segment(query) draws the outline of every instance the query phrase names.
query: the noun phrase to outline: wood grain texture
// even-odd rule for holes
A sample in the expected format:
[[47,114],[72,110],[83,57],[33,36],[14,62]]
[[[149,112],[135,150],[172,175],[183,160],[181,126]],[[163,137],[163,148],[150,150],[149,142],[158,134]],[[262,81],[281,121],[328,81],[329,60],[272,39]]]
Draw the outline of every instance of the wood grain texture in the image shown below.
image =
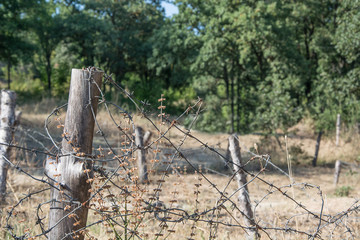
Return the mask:
[[339,160],[337,160],[335,164],[334,173],[334,185],[336,186],[338,184],[341,170],[341,161]]
[[[16,122],[15,111],[16,100],[16,96],[15,92],[7,90],[1,90],[1,104],[0,127],[0,143],[6,143],[11,144],[13,138],[14,132],[14,127]],[[6,182],[7,176],[8,164],[3,157],[10,158],[10,147],[1,144],[0,149],[0,189],[1,201],[4,202],[6,195]]]
[[[46,172],[48,176],[58,182],[59,186],[63,193],[55,189],[51,189],[51,195],[52,201],[50,209],[49,224],[50,229],[53,228],[49,234],[49,239],[74,239],[74,235],[70,235],[70,233],[86,226],[89,203],[87,201],[90,196],[89,190],[91,186],[85,181],[92,176],[92,165],[79,156],[91,155],[95,121],[94,118],[97,112],[98,98],[100,93],[97,86],[101,87],[103,72],[97,71],[91,71],[77,69],[73,69],[72,71],[67,113],[65,118],[64,131],[65,136],[62,142],[62,153],[72,155],[55,160],[48,159],[46,166]],[[68,213],[78,207],[81,207],[74,212],[74,217],[65,217]],[[80,234],[76,239],[84,239],[84,236]],[[66,206],[70,206],[68,210],[64,210]],[[87,168],[91,172],[84,172]],[[65,195],[66,193],[70,198]]]
[[247,235],[247,239],[257,239],[259,238],[258,234],[254,220],[253,212],[251,208],[251,204],[247,184],[246,173],[240,167],[243,166],[241,156],[239,143],[236,137],[233,135],[229,137],[229,149],[233,163],[233,166],[238,185],[239,189],[238,200],[238,205],[239,209],[243,212],[245,225],[248,227],[251,227],[251,229],[246,229]]
[[146,147],[149,143],[152,136],[152,133],[150,131],[146,131],[144,134],[143,139],[143,145]]
[[[144,142],[143,129],[140,127],[136,127],[135,130],[135,143],[138,149],[136,150],[137,154],[138,178],[139,177],[138,181],[141,183],[147,183],[148,181],[148,177],[145,152],[144,146]],[[150,136],[146,137],[149,138]]]

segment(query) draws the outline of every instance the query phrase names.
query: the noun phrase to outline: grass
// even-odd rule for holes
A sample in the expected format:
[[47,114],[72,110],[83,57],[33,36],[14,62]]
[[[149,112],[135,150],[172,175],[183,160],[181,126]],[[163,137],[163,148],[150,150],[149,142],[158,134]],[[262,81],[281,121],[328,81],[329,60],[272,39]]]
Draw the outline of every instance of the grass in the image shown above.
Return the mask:
[[[164,206],[185,210],[189,215],[214,207],[219,199],[219,194],[207,183],[202,179],[202,184],[198,189],[199,193],[196,205],[194,193],[195,185],[202,177],[198,174],[174,174],[170,174],[163,186],[159,199]],[[255,219],[264,225],[275,227],[294,227],[298,221],[298,230],[316,229],[318,220],[312,218],[288,199],[282,196],[278,191],[266,197],[256,208]],[[303,169],[293,176],[297,182],[310,182],[318,185],[322,188],[325,202],[323,215],[332,215],[345,210],[355,201],[347,194],[339,196],[333,194],[336,188],[332,186],[332,170],[324,168],[316,171],[309,169]],[[45,192],[26,201],[18,207],[17,214],[11,221],[12,225],[16,227],[14,231],[19,234],[23,233],[25,229],[29,229],[32,233],[40,233],[40,229],[36,224],[35,207],[49,197],[49,192]],[[204,222],[185,221],[184,223],[169,223],[165,230],[173,229],[176,233],[171,233],[167,239],[184,239],[192,237],[194,239],[208,239],[209,233],[209,224]],[[9,180],[15,191],[8,196],[9,207],[15,203],[14,196],[20,198],[26,193],[44,188],[44,186],[36,182],[28,180],[24,181],[25,177],[15,172],[11,172]],[[322,201],[315,188],[305,190],[294,186],[294,198],[312,211],[316,211],[320,209]],[[142,225],[137,230],[147,239],[156,239],[156,234],[162,233],[161,222],[155,220],[153,214],[141,214]],[[108,221],[89,228],[89,235],[99,239],[114,239],[115,232],[124,238],[124,229],[117,226],[113,229]],[[232,208],[231,204],[225,204],[224,208],[214,214],[224,223],[234,223],[235,220],[242,224],[242,215]],[[219,225],[217,231],[218,239],[232,239],[245,237],[244,232],[240,227],[228,227]],[[264,197],[270,188],[256,181],[248,186],[253,206]],[[280,187],[289,180],[286,176],[272,173],[267,173],[260,177]],[[162,177],[155,173],[152,177],[152,184],[140,186],[146,192],[142,198],[149,199],[157,185],[156,181]],[[342,180],[347,186],[339,189],[351,189],[354,193],[359,192],[360,188],[352,175],[345,175]],[[266,231],[273,237],[280,239],[304,239],[304,236],[276,231]],[[228,183],[228,178],[212,174],[205,174],[220,189],[224,189]],[[91,207],[88,223],[96,222],[102,219],[106,214],[95,214],[100,204],[94,201],[95,205]],[[119,190],[113,184],[109,190],[115,195],[115,200],[124,211],[124,198]],[[348,219],[348,225],[352,227],[355,236],[359,236],[360,229],[355,215]],[[346,235],[342,233],[343,229],[339,227],[333,234],[334,239],[341,239]],[[232,181],[226,191],[229,195],[236,190],[236,182]],[[50,208],[46,204],[41,210],[41,217],[46,217]],[[322,230],[322,236],[327,239],[330,235],[332,228]],[[2,227],[6,216],[4,210],[9,208],[4,206],[2,214]],[[133,209],[136,203],[132,200],[127,206],[128,209]],[[3,228],[1,236],[5,239],[10,239]],[[105,197],[106,201],[102,206],[111,206],[111,201]],[[113,183],[120,185],[128,184],[118,179]],[[202,219],[210,218],[212,214],[207,214]],[[119,217],[117,221],[124,224],[124,220]],[[181,194],[176,195],[168,194],[177,191]],[[189,235],[193,229],[195,236]],[[236,202],[236,194],[232,199]],[[134,217],[127,220],[135,221]],[[263,232],[263,239],[267,239]],[[176,199],[176,203],[171,202]],[[45,219],[43,223],[47,224]]]
[[[101,221],[88,229],[87,239],[129,239],[131,229],[135,229],[143,239],[209,239],[210,234],[215,234],[217,239],[242,239],[247,235],[241,227],[228,225],[243,225],[243,215],[228,201],[222,206],[197,218],[195,214],[214,208],[223,198],[214,186],[236,203],[237,199],[237,183],[233,181],[229,170],[225,170],[223,161],[217,155],[206,149],[195,138],[187,138],[182,147],[182,152],[201,173],[196,173],[180,158],[175,159],[166,177],[161,172],[166,166],[167,159],[165,154],[172,151],[164,143],[154,144],[153,149],[160,150],[162,155],[152,151],[147,152],[151,183],[147,185],[135,184],[118,177],[98,196],[92,200],[89,212],[88,224]],[[255,220],[260,226],[270,228],[260,233],[263,239],[306,239],[306,235],[293,233],[283,230],[288,228],[314,233],[320,221],[313,217],[300,207],[299,203],[307,209],[318,214],[323,207],[323,218],[346,212],[354,203],[359,194],[358,174],[342,172],[338,189],[333,184],[333,169],[326,167],[337,159],[356,160],[359,155],[359,135],[344,132],[342,140],[351,138],[351,141],[340,141],[340,147],[335,147],[334,139],[330,137],[324,139],[321,144],[320,157],[323,167],[312,168],[307,165],[314,151],[315,138],[303,124],[291,129],[297,134],[292,134],[287,140],[290,159],[285,152],[285,139],[281,137],[282,150],[273,136],[265,138],[258,135],[239,136],[243,158],[247,160],[251,157],[248,151],[253,149],[254,143],[258,145],[258,154],[270,154],[274,163],[292,170],[291,180],[298,184],[289,187],[289,176],[278,170],[264,171],[258,175],[263,180],[248,178],[250,197],[255,216]],[[43,189],[47,186],[13,170],[9,171],[7,204],[1,207],[1,239],[11,239],[5,227],[9,209],[28,193]],[[9,222],[16,234],[20,235],[27,231],[33,235],[41,233],[40,225],[36,223],[36,209],[39,204],[50,199],[49,191],[45,191],[26,200],[19,205]],[[24,127],[43,132],[43,123],[50,111],[59,104],[55,100],[45,101],[38,105],[29,104],[22,106]],[[321,229],[322,239],[344,239],[349,237],[345,224],[355,236],[360,236],[359,213],[352,212],[339,224],[330,224]],[[112,146],[120,148],[123,138],[104,109],[100,107],[97,119]],[[39,178],[43,178],[41,164],[30,165],[35,161],[41,162],[39,155],[18,150],[14,157],[21,167],[34,174]],[[225,156],[228,134],[208,134],[192,130],[192,134]],[[160,209],[171,208],[173,220],[185,215],[185,221],[164,223],[156,219],[154,212],[148,213],[149,208],[154,210],[154,206],[144,202],[154,204],[153,198],[158,188],[160,182],[162,186],[159,195]],[[157,138],[157,133],[149,122],[140,116],[135,115],[133,122],[153,132],[153,138]],[[172,129],[165,135],[170,138],[175,145],[181,144],[184,136],[178,130]],[[44,204],[39,213],[45,228],[48,226],[47,219],[50,205]],[[52,119],[49,129],[54,136],[59,138],[62,130],[57,127],[60,123]],[[120,113],[113,113],[118,125],[131,126],[128,119],[123,118]],[[17,137],[18,145],[30,144],[31,139],[22,132]],[[246,167],[253,173],[258,173],[260,166],[259,161],[253,161]],[[94,148],[105,147],[100,136],[95,135]],[[102,183],[101,177],[96,177],[92,189],[97,190]],[[318,188],[300,184],[304,182],[320,186],[322,199]],[[121,215],[115,219],[119,225],[105,218],[116,215]],[[123,188],[132,189],[132,195],[124,194]],[[129,169],[136,171],[134,162],[129,162]],[[219,225],[209,223],[210,219],[219,221]],[[64,110],[57,117],[64,121]],[[32,142],[31,147],[38,148],[42,147]],[[289,190],[290,199],[283,194]],[[273,186],[282,187],[280,193]],[[114,168],[110,163],[103,167]],[[124,176],[124,171],[119,171],[120,176]],[[104,153],[108,158],[112,154]],[[297,200],[297,205],[291,198]]]

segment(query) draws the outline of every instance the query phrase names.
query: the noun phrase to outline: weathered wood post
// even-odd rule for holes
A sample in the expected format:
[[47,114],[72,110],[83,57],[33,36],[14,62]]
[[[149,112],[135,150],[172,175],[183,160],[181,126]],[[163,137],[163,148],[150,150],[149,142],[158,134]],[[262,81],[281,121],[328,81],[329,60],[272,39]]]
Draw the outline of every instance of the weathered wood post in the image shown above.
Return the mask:
[[145,152],[144,146],[144,142],[143,129],[140,127],[136,127],[135,130],[135,143],[137,148],[138,148],[136,152],[137,152],[137,159],[138,173],[138,177],[139,177],[138,181],[142,183],[146,183],[148,181],[148,177]]
[[243,212],[244,216],[244,221],[246,225],[250,229],[246,229],[247,234],[247,239],[250,240],[259,239],[258,231],[257,230],[256,225],[251,207],[250,199],[247,184],[246,173],[241,169],[242,163],[239,143],[235,135],[231,135],[229,138],[229,148],[231,155],[234,170],[238,184],[239,189],[240,187],[238,198],[239,209]]
[[340,145],[339,144],[340,127],[340,118],[341,118],[340,114],[337,114],[336,130],[336,146]]
[[341,161],[339,160],[337,160],[335,164],[334,175],[334,185],[336,186],[339,180],[341,169]]
[[[1,90],[1,104],[0,127],[0,142],[3,143],[9,144],[12,142],[14,134],[14,128],[16,120],[15,111],[16,100],[16,96],[15,92],[7,90]],[[0,186],[1,202],[4,202],[6,197],[6,183],[8,167],[8,163],[5,161],[4,157],[8,159],[10,158],[10,146],[1,145],[0,148]]]
[[[49,222],[49,226],[51,230],[49,234],[49,239],[53,240],[58,239],[73,239],[76,237],[70,233],[86,226],[88,210],[88,200],[90,196],[89,190],[91,186],[87,180],[92,177],[92,166],[90,161],[86,161],[86,157],[92,153],[92,145],[95,119],[94,118],[97,112],[99,88],[102,82],[103,72],[92,68],[86,70],[76,69],[72,69],[68,106],[64,127],[64,137],[62,143],[62,154],[68,154],[69,156],[60,157],[58,160],[48,160],[46,166],[46,172],[48,176],[56,181],[55,185],[57,185],[61,191],[53,188],[51,191],[51,196],[52,202],[50,207]],[[76,239],[84,239],[84,235],[77,233]],[[77,208],[74,214],[66,217],[67,214]]]
[[148,145],[152,135],[153,134],[149,131],[147,131],[144,133],[143,142],[144,147],[146,147]]

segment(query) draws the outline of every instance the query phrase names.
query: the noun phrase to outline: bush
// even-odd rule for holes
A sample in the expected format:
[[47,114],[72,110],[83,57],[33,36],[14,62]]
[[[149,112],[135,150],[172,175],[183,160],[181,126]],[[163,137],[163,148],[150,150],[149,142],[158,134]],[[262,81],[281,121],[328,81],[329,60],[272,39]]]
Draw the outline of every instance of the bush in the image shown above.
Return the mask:
[[353,189],[349,186],[344,186],[337,188],[335,191],[335,196],[341,197],[345,197],[349,196],[350,192]]

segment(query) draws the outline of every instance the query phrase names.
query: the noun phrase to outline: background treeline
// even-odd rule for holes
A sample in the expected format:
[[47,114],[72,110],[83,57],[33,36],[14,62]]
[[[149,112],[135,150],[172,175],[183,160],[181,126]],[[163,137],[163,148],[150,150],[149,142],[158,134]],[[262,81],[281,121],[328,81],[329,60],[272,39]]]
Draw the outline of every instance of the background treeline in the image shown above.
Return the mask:
[[[339,112],[345,125],[354,126],[360,119],[360,0],[207,0],[174,0],[179,9],[179,14],[167,19],[160,0],[0,0],[0,62],[3,84],[18,92],[22,101],[48,96],[65,97],[68,89],[71,68],[80,68],[88,66],[98,66],[112,74],[115,80],[145,103],[155,103],[162,92],[167,98],[168,112],[174,114],[184,110],[189,102],[198,96],[205,100],[206,108],[197,123],[197,128],[206,131],[248,132],[258,130],[270,133],[278,129],[286,129],[304,118],[312,118],[318,131],[326,131],[335,127],[336,116]],[[103,89],[114,101],[124,101],[108,86]]]

